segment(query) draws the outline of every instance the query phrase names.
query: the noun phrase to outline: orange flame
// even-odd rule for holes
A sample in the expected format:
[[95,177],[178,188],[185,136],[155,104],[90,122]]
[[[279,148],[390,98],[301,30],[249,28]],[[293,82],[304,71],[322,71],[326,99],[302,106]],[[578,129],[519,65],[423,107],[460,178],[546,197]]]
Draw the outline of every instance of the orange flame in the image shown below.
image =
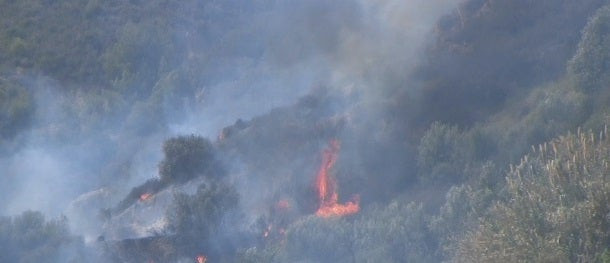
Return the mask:
[[207,257],[204,255],[201,254],[196,257],[196,262],[199,263],[205,263],[207,261]]
[[320,206],[315,214],[321,217],[341,216],[354,214],[358,212],[360,208],[359,205],[359,198],[356,196],[353,201],[350,201],[344,204],[338,204],[338,194],[335,180],[331,178],[329,173],[336,162],[340,148],[340,144],[338,140],[335,139],[330,141],[328,148],[323,151],[323,160],[316,181],[317,188],[320,202]]
[[140,195],[140,201],[146,201],[151,199],[153,195],[150,193],[144,193]]

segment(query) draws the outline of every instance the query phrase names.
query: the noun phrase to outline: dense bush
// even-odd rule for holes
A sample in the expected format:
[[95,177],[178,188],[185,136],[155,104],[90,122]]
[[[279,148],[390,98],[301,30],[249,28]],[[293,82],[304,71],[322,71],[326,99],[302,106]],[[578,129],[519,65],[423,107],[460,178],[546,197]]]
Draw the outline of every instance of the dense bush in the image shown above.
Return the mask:
[[310,216],[296,222],[287,229],[286,236],[286,246],[279,260],[275,259],[276,262],[297,262],[301,261],[308,262],[353,262],[355,259],[352,234],[353,235],[352,223],[341,218],[327,219]]
[[352,217],[344,218],[320,218],[312,215],[303,218],[291,224],[286,230],[285,236],[281,235],[280,239],[265,243],[263,247],[255,247],[248,250],[242,255],[240,262],[406,262],[432,262],[439,259],[436,256],[436,241],[428,228],[429,217],[423,209],[422,204],[408,203],[401,198],[386,206],[374,206]]
[[220,169],[215,161],[214,148],[210,141],[200,136],[191,135],[187,136],[181,136],[169,139],[163,143],[163,148],[164,158],[159,165],[159,175],[162,183],[171,182],[185,182],[197,176],[204,175],[213,177],[218,175]]
[[610,76],[609,78],[610,66],[609,62],[610,56],[610,6],[606,6],[599,9],[586,26],[583,31],[583,35],[578,47],[576,54],[569,63],[569,71],[578,81],[580,88],[588,92],[592,92],[607,87],[610,83]]
[[461,131],[458,127],[435,122],[430,127],[423,136],[418,147],[418,152],[417,161],[419,178],[424,183],[450,185],[461,182],[469,178],[467,174],[467,170],[479,166],[486,161],[492,158],[496,151],[497,146],[492,137],[479,127],[465,131]]
[[13,82],[3,80],[0,76],[0,146],[3,140],[10,139],[20,130],[26,128],[33,118],[35,108],[34,99],[30,93],[25,87]]
[[422,204],[408,203],[399,197],[388,205],[380,208],[374,208],[368,211],[355,221],[353,225],[353,240],[354,262],[366,262],[370,263],[379,262],[433,262],[438,260],[435,253],[437,244],[428,226],[431,217],[424,211]]
[[[422,87],[422,108],[419,118],[453,124],[468,125],[487,119],[497,112],[503,110],[506,102],[512,102],[511,98],[533,89],[539,85],[560,78],[565,72],[565,64],[575,53],[580,37],[580,33],[589,18],[606,1],[600,0],[584,0],[577,2],[566,0],[543,0],[539,1],[519,0],[510,1],[502,0],[473,0],[465,2],[439,22],[436,44],[430,45],[425,62],[421,63],[419,73],[424,81]],[[607,51],[596,60],[601,62]]]
[[[265,185],[264,189],[246,189],[262,200],[288,196],[295,204],[290,219],[281,220],[286,229],[265,241],[250,242],[240,255],[248,262],[433,262],[442,260],[471,261],[608,261],[609,256],[607,167],[607,140],[588,134],[570,135],[541,146],[537,145],[584,123],[598,127],[608,120],[609,49],[610,7],[602,7],[588,22],[576,51],[580,31],[589,15],[602,4],[603,0],[468,0],[437,25],[437,42],[429,46],[424,65],[416,66],[414,82],[388,83],[392,94],[375,113],[358,114],[380,105],[360,103],[358,91],[340,100],[327,94],[304,97],[295,106],[278,108],[265,115],[224,129],[217,143],[223,153],[242,161],[240,186]],[[274,1],[187,1],[165,0],[135,1],[57,1],[0,1],[0,73],[11,72],[18,79],[41,73],[59,81],[57,115],[41,128],[68,138],[78,135],[100,141],[132,148],[152,135],[167,131],[171,121],[180,121],[192,105],[206,106],[221,82],[226,78],[250,86],[251,75],[241,75],[249,65],[261,69],[252,75],[275,70],[266,61],[307,57],[313,53],[307,46],[319,43],[330,61],[344,56],[333,56],[335,45],[343,40],[335,34],[317,36],[291,47],[292,37],[282,36],[278,42],[259,30],[260,24],[273,24],[282,19],[265,20]],[[164,157],[159,166],[159,176],[135,188],[115,207],[119,212],[131,206],[143,194],[160,192],[171,184],[183,184],[202,177],[205,182],[194,194],[178,193],[167,215],[169,231],[158,236],[115,242],[138,262],[166,252],[175,258],[192,259],[196,253],[206,253],[212,262],[238,251],[221,240],[228,213],[238,206],[237,189],[219,179],[225,173],[216,161],[215,145],[200,136],[173,137],[163,144]],[[61,247],[71,240],[62,220],[46,222],[40,213],[29,212],[14,218],[0,218],[0,262],[54,261]],[[333,173],[341,186],[342,199],[355,192],[362,195],[362,210],[354,216],[326,219],[310,215],[317,205],[310,185],[320,158],[320,145],[334,137],[343,137],[344,147]],[[30,125],[35,114],[34,91],[0,77],[0,147]],[[128,149],[113,160],[127,168],[111,170],[108,182],[139,169]],[[508,166],[532,147],[536,149],[504,178]],[[428,200],[442,200],[446,189],[450,189],[443,206]],[[266,49],[272,41],[280,49],[277,54]],[[575,53],[564,77],[566,60]],[[342,32],[348,36],[360,26]],[[377,69],[361,76],[367,80]]]
[[464,163],[460,161],[464,155],[462,151],[463,135],[456,126],[450,126],[435,122],[431,126],[422,138],[418,148],[418,162],[419,172],[422,176],[422,180],[432,182],[441,182],[446,183],[446,181],[454,182],[459,181]]
[[[483,217],[488,209],[493,203],[493,201],[500,197],[493,184],[487,184],[480,182],[470,184],[455,186],[450,189],[446,195],[446,202],[440,209],[439,214],[434,216],[429,222],[431,230],[438,239],[438,249],[439,256],[445,259],[451,259],[456,252],[458,241],[462,239],[467,232],[477,228],[479,218]],[[488,165],[477,176],[482,179],[496,176]]]
[[610,142],[605,131],[598,134],[581,132],[564,136],[550,142],[536,146],[534,151],[524,157],[518,165],[512,167],[506,178],[507,197],[503,199],[492,207],[488,216],[484,217],[477,228],[469,233],[459,244],[457,262],[464,262],[597,262],[610,241],[607,217],[610,211],[608,204],[610,192],[608,160],[610,156]]
[[238,197],[236,190],[231,186],[224,183],[201,184],[196,193],[192,195],[181,193],[175,195],[174,200],[167,214],[168,222],[168,229],[176,235],[174,243],[175,247],[182,253],[186,255],[194,255],[201,253],[217,258],[223,256],[221,252],[224,252],[228,248],[221,246],[222,238],[222,234],[220,230],[222,224],[226,219],[227,214],[237,207]]
[[68,226],[65,218],[47,221],[43,215],[39,212],[28,211],[14,217],[0,217],[0,262],[16,262],[21,263],[32,262],[58,262],[76,259],[71,259],[64,254],[66,246],[70,244],[78,241],[69,234]]
[[158,25],[151,23],[144,23],[128,23],[122,28],[117,40],[106,52],[102,57],[104,68],[107,74],[107,78],[113,81],[113,86],[127,94],[141,97],[145,97],[152,90],[151,88],[160,77],[164,71],[168,71],[170,64],[174,59],[170,58],[180,57],[170,36],[168,36],[169,29],[164,25]]

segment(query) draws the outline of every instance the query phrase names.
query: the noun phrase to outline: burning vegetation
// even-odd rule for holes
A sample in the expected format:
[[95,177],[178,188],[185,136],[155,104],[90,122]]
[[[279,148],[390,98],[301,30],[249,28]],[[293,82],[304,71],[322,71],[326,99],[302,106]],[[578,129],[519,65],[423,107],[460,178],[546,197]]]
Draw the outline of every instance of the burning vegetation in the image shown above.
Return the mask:
[[330,141],[328,148],[323,151],[322,162],[316,180],[316,184],[319,200],[319,207],[315,215],[322,217],[343,216],[357,213],[360,209],[358,196],[354,197],[352,201],[349,201],[344,204],[338,204],[338,195],[336,179],[332,178],[330,173],[338,157],[340,149],[340,142],[335,139]]

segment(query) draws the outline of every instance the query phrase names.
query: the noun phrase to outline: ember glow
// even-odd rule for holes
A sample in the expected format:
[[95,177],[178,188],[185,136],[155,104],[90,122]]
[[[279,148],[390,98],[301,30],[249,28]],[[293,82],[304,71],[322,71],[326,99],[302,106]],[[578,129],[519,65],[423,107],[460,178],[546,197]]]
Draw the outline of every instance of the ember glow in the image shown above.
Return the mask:
[[147,201],[151,199],[153,195],[150,193],[144,193],[140,195],[140,201]]
[[323,156],[322,163],[317,176],[316,181],[320,205],[315,214],[321,217],[326,217],[350,215],[358,212],[360,208],[359,205],[359,198],[355,197],[353,200],[343,204],[338,203],[337,181],[331,177],[330,172],[336,162],[340,148],[340,144],[338,140],[335,139],[330,141],[328,148],[323,151]]
[[199,263],[205,263],[207,261],[207,257],[205,255],[201,255],[201,254],[196,257],[196,262]]

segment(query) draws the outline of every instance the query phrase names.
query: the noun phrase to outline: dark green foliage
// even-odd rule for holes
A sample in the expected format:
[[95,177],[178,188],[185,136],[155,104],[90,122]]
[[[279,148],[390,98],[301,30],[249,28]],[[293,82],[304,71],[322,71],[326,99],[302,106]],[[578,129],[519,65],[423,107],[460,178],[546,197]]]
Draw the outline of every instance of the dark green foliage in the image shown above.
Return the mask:
[[380,208],[377,207],[365,212],[362,217],[358,218],[353,224],[354,231],[353,242],[353,249],[355,256],[355,262],[430,262],[439,261],[435,254],[436,246],[436,242],[433,237],[428,226],[431,217],[423,210],[422,204],[406,203],[401,197],[396,200],[392,201],[388,206]]
[[449,185],[461,182],[469,177],[466,173],[466,169],[473,166],[477,166],[481,163],[491,158],[495,152],[497,146],[490,136],[481,129],[472,129],[465,132],[461,131],[455,126],[449,126],[435,121],[423,136],[418,147],[418,154],[417,159],[419,171],[418,172],[420,180],[425,183]]
[[21,130],[25,128],[31,123],[35,111],[34,99],[30,93],[25,87],[13,82],[5,80],[0,77],[0,146],[4,140],[10,139]]
[[191,135],[176,137],[166,140],[163,145],[164,158],[159,164],[159,178],[150,179],[138,186],[133,188],[127,196],[118,204],[114,210],[117,213],[122,212],[140,198],[142,194],[155,194],[172,184],[180,184],[185,183],[199,176],[205,176],[209,179],[214,182],[222,176],[223,171],[219,164],[215,159],[214,152],[214,148],[210,141],[200,136]]
[[610,83],[610,65],[608,61],[610,60],[610,6],[604,6],[598,10],[594,16],[590,20],[586,27],[584,28],[582,38],[575,55],[569,64],[569,71],[576,79],[581,89],[589,93],[607,87]]
[[66,114],[62,122],[57,124],[62,129],[62,133],[67,133],[71,131],[76,135],[89,135],[112,128],[116,127],[116,120],[121,118],[120,115],[127,109],[126,98],[119,93],[115,91],[104,89],[96,89],[92,90],[77,90],[70,94],[70,96],[62,100],[61,105],[65,110]]
[[457,127],[453,127],[434,122],[422,138],[418,150],[418,165],[422,180],[432,182],[440,182],[445,183],[449,180],[451,182],[455,182],[460,180],[461,173],[464,163],[460,161],[463,156],[462,149],[462,142],[463,134],[459,131]]
[[610,150],[610,142],[605,131],[600,133],[584,133],[580,132],[575,135],[568,135],[535,147],[535,151],[525,156],[517,166],[512,167],[506,178],[507,197],[496,204],[489,211],[489,215],[484,217],[477,228],[469,233],[459,244],[457,262],[487,262],[491,261],[504,262],[596,262],[610,241],[610,229],[608,228],[607,217],[609,213],[610,187],[608,183]]
[[[358,116],[359,108],[376,107],[352,94],[344,99],[320,88],[291,107],[277,108],[268,114],[225,128],[217,144],[224,155],[243,161],[243,185],[251,186],[252,199],[274,202],[285,195],[295,202],[292,214],[281,220],[287,234],[276,233],[268,241],[250,242],[239,258],[245,262],[435,262],[442,260],[508,262],[582,262],[609,261],[608,202],[610,198],[607,180],[608,141],[591,134],[568,135],[543,146],[537,145],[581,125],[600,127],[608,121],[610,72],[610,6],[599,9],[584,29],[581,38],[578,33],[603,0],[469,0],[438,24],[436,43],[431,45],[410,82],[378,81],[393,87],[378,93],[391,94],[371,116]],[[95,137],[102,132],[103,142],[136,144],[180,121],[191,107],[205,107],[209,88],[226,79],[240,79],[248,85],[251,77],[239,73],[248,65],[258,65],[260,59],[291,63],[316,53],[309,47],[317,43],[330,61],[344,56],[333,56],[342,38],[335,34],[315,35],[301,44],[290,38],[277,42],[260,30],[261,24],[274,24],[266,16],[275,1],[185,1],[169,0],[131,1],[86,1],[0,0],[0,73],[11,72],[18,79],[37,72],[58,80],[61,116],[35,128],[40,134],[68,138],[74,136]],[[178,193],[167,215],[170,231],[159,236],[118,241],[115,249],[133,261],[189,259],[200,252],[210,256],[210,262],[231,258],[237,249],[222,242],[223,231],[239,202],[235,187],[220,179],[225,173],[216,160],[215,145],[198,135],[171,138],[163,144],[164,158],[159,165],[159,177],[134,188],[113,212],[125,210],[144,193],[157,193],[172,184],[184,184],[200,177],[204,183],[193,195]],[[63,220],[45,222],[41,214],[29,212],[14,218],[0,218],[0,262],[55,261],[59,249],[70,240]],[[359,192],[363,199],[361,212],[349,217],[325,219],[311,215],[317,206],[311,184],[320,160],[320,150],[329,139],[341,137],[344,146],[332,175],[339,182],[342,201]],[[26,89],[17,83],[0,78],[0,146],[31,125],[35,110],[33,89]],[[127,149],[112,161],[130,164],[107,173],[124,175],[136,168]],[[534,151],[516,167],[509,166],[533,147]],[[348,35],[359,26],[343,25]],[[278,45],[277,53],[268,51],[266,46]],[[274,71],[264,62],[260,72]],[[376,68],[361,77],[375,76]],[[428,200],[446,200],[443,206]]]
[[140,239],[127,239],[121,240],[115,243],[110,243],[106,248],[107,257],[109,262],[137,263],[146,262],[181,262],[183,261],[178,261],[179,255],[173,243],[172,237],[160,236],[154,236]]
[[95,73],[100,72],[99,59],[103,45],[103,38],[108,36],[109,32],[104,30],[94,19],[84,19],[81,11],[87,1],[70,1],[54,2],[34,0],[28,1],[0,1],[0,9],[2,13],[0,21],[0,57],[4,63],[23,68],[30,68],[46,72],[62,80],[67,79],[85,81],[100,80]]
[[287,229],[286,238],[286,245],[283,257],[279,262],[297,262],[301,261],[308,262],[354,262],[353,237],[352,223],[341,218],[329,219],[319,218],[314,216],[310,216],[296,222]]
[[200,136],[190,135],[172,138],[164,142],[163,147],[164,158],[159,165],[159,175],[162,183],[182,183],[201,175],[208,176],[212,178],[218,176],[220,171],[214,155],[214,148],[210,141]]
[[504,108],[505,102],[509,102],[513,96],[517,96],[542,84],[560,78],[565,72],[565,63],[574,55],[580,38],[579,34],[589,18],[606,1],[600,0],[584,0],[576,2],[569,0],[542,0],[538,1],[522,0],[473,0],[465,2],[450,15],[441,20],[438,27],[438,41],[429,48],[426,60],[418,71],[423,82],[422,108],[417,119],[425,119],[431,122],[436,120],[451,124],[468,125],[485,120]]
[[121,30],[118,36],[117,42],[110,47],[103,56],[103,64],[109,79],[113,81],[113,86],[127,94],[139,96],[147,95],[150,91],[156,80],[161,76],[163,72],[168,70],[170,57],[177,57],[178,54],[171,40],[171,36],[166,35],[169,29],[162,25],[150,23],[127,23]]
[[35,262],[60,262],[60,258],[61,249],[71,243],[76,241],[70,236],[67,223],[65,218],[56,220],[47,221],[40,212],[27,211],[18,216],[12,217],[0,217],[0,262],[14,262],[18,263]]
[[[153,32],[140,28],[136,31],[131,30],[131,24],[150,24],[157,27],[165,27],[169,14],[147,15],[147,13],[164,5],[163,1],[147,1],[143,6],[129,1],[65,1],[59,2],[35,0],[0,2],[1,17],[0,22],[0,54],[4,65],[10,68],[17,67],[41,71],[62,81],[104,85],[110,83],[114,78],[106,79],[104,74],[105,54],[120,53],[121,45],[134,43],[125,40],[121,32],[134,34],[133,38],[145,41],[140,36],[147,33],[156,34],[155,38],[147,38],[152,41],[146,46],[136,46],[139,42],[135,41],[136,47],[145,48],[152,46],[163,47],[154,56],[162,56],[166,50],[171,50],[167,42],[159,39],[167,38],[167,30]],[[143,58],[152,68],[160,64],[161,60],[153,60],[151,56]],[[139,52],[148,52],[143,49],[125,55],[130,59]],[[131,63],[138,63],[138,59],[134,59]],[[145,73],[157,73],[149,70]],[[143,68],[132,67],[131,70]],[[114,71],[109,67],[111,75]],[[153,24],[153,21],[161,23]]]
[[486,133],[492,135],[493,141],[497,146],[497,155],[489,159],[496,161],[499,167],[516,161],[530,150],[532,145],[536,145],[549,140],[581,125],[589,116],[590,112],[589,97],[579,91],[572,81],[564,79],[541,86],[533,90],[523,100],[515,102],[492,120],[485,125]]
[[603,253],[601,255],[599,261],[602,263],[610,263],[610,251],[607,249],[605,249]]
[[218,251],[223,249],[219,242],[221,242],[220,227],[228,212],[236,208],[238,201],[238,195],[233,187],[224,183],[201,184],[196,193],[192,195],[181,193],[175,195],[172,205],[168,211],[167,217],[170,231],[174,232],[176,236],[175,246],[183,253],[187,255],[195,255],[199,252],[218,257]]
[[447,201],[440,209],[440,213],[430,222],[430,226],[437,237],[439,237],[439,248],[443,258],[451,258],[454,254],[457,248],[458,241],[469,231],[475,229],[478,225],[479,218],[483,216],[485,212],[497,196],[490,188],[474,189],[466,185],[452,187],[447,194]]
[[320,218],[312,215],[298,220],[290,225],[283,239],[265,244],[264,248],[251,248],[242,255],[240,262],[256,262],[256,260],[266,262],[433,262],[438,260],[435,254],[437,244],[428,226],[430,218],[423,209],[422,204],[408,203],[401,197],[384,207],[374,206],[352,217],[342,218]]

